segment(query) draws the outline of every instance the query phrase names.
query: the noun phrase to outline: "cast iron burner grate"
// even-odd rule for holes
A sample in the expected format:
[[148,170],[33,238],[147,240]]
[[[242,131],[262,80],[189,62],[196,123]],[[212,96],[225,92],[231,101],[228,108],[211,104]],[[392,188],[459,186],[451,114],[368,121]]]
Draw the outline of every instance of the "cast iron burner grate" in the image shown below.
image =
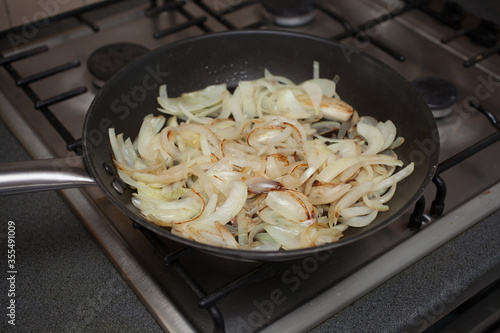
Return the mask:
[[[468,68],[492,56],[500,54],[500,45],[497,44],[500,33],[500,27],[494,22],[482,19],[479,22],[476,26],[464,27],[462,25],[464,18],[462,6],[450,1],[446,1],[441,10],[434,10],[425,5],[418,7],[424,12],[430,16],[435,18],[437,21],[458,31],[450,36],[445,36],[441,38],[441,42],[445,44],[464,36],[468,37],[475,44],[485,47],[486,49],[478,54],[464,61],[464,67]],[[406,1],[411,3],[411,0]]]

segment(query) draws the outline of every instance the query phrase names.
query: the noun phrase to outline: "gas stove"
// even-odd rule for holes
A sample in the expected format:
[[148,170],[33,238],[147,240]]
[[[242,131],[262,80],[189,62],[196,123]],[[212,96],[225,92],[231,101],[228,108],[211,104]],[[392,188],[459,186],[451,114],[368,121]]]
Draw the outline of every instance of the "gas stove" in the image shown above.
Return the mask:
[[[118,53],[130,58],[169,43],[205,33],[237,29],[281,29],[320,36],[351,45],[382,60],[411,81],[432,77],[452,85],[453,96],[444,95],[445,105],[436,105],[441,146],[440,162],[436,176],[415,208],[407,212],[391,226],[360,242],[348,245],[332,252],[283,263],[237,262],[211,256],[170,243],[135,225],[96,188],[61,190],[62,194],[119,271],[163,329],[170,332],[301,332],[317,326],[382,283],[500,208],[499,140],[500,94],[500,64],[497,22],[480,17],[454,2],[434,1],[391,1],[387,0],[317,1],[304,14],[270,13],[269,2],[233,0],[199,1],[106,1],[1,33],[0,114],[33,158],[70,157],[81,152],[80,138],[85,114],[99,87],[116,69],[117,60],[95,66],[93,59],[110,52],[106,47],[118,43],[122,47]],[[422,152],[434,146],[421,142]]]

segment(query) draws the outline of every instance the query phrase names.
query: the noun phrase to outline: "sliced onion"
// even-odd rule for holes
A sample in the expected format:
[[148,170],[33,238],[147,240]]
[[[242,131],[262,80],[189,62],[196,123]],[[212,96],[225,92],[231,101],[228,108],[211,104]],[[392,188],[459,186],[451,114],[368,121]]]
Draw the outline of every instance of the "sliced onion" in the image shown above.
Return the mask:
[[341,223],[351,227],[364,227],[370,224],[377,217],[378,213],[378,211],[374,210],[369,214],[361,216],[357,216],[345,219],[342,217],[338,218]]
[[268,225],[270,224],[264,226],[264,228],[267,232],[283,249],[288,250],[298,249],[301,248],[300,236],[304,228],[299,226],[285,225]]
[[253,177],[246,179],[245,182],[247,186],[248,192],[253,193],[267,193],[271,191],[272,190],[277,190],[282,188],[282,184],[277,181],[263,177]]
[[304,109],[293,93],[290,89],[284,89],[280,94],[277,101],[276,106],[278,112],[284,116],[293,119],[305,119],[310,117],[311,113]]
[[158,102],[163,109],[161,110],[169,114],[176,115],[181,115],[182,113],[180,106],[187,112],[194,113],[222,102],[222,93],[227,90],[225,82],[224,84],[210,85],[203,89],[187,93],[183,93],[180,97],[174,98],[169,98],[166,93],[166,87],[162,88],[160,95],[158,98]]
[[[159,110],[172,116],[167,120],[164,116],[147,115],[134,141],[110,129],[108,133],[119,177],[136,191],[131,201],[150,222],[172,229],[172,234],[216,246],[272,251],[317,246],[337,241],[347,227],[364,227],[374,220],[379,212],[389,210],[389,200],[396,194],[397,184],[412,173],[414,165],[409,165],[398,171],[403,164],[392,150],[404,142],[403,137],[396,138],[396,126],[389,120],[379,121],[371,117],[360,117],[351,105],[340,99],[336,91],[338,76],[332,80],[321,79],[319,75],[319,63],[313,63],[313,78],[297,85],[287,78],[265,71],[262,79],[240,82],[233,93],[229,92],[224,84],[211,86],[173,98],[168,97],[166,86],[161,86],[158,99]],[[327,123],[330,133],[322,131]]]
[[335,96],[336,88],[336,84],[333,80],[318,78],[314,79],[312,79],[305,82],[301,84],[303,86],[307,82],[316,84],[320,87],[322,91],[322,95],[326,97],[333,97]]
[[392,157],[384,155],[374,155],[372,156],[355,156],[338,159],[323,169],[317,177],[318,180],[324,182],[328,182],[330,181],[348,168],[358,163],[360,167],[364,164],[377,164],[398,165],[402,165],[402,162]]
[[385,189],[392,185],[394,182],[398,183],[402,180],[407,177],[413,172],[414,168],[414,164],[412,161],[410,164],[398,172],[394,175],[376,184],[374,191],[380,191]]
[[341,184],[321,183],[316,184],[312,186],[309,192],[308,197],[312,204],[316,205],[329,204],[337,200],[344,195],[353,187],[349,184]]
[[205,224],[209,224],[213,223],[217,221],[223,225],[229,222],[232,218],[236,216],[243,207],[247,198],[247,188],[244,182],[236,181],[230,184],[231,189],[229,195],[226,200],[223,204],[216,208],[215,212],[209,216],[196,220],[197,223]]
[[384,144],[381,150],[387,149],[394,141],[396,137],[396,128],[393,122],[389,120],[388,119],[385,123],[383,122],[379,122],[376,127],[378,128],[384,137]]
[[366,121],[370,118],[364,117],[357,123],[357,130],[360,135],[367,141],[367,145],[366,149],[361,153],[364,155],[373,155],[378,153],[384,148],[385,139],[383,135],[376,125],[371,124]]
[[316,218],[313,206],[305,195],[295,190],[288,190],[275,190],[270,192],[265,199],[266,204],[275,212],[279,215],[284,217],[288,220],[297,223]]
[[320,108],[321,114],[325,119],[337,121],[347,121],[352,115],[354,111],[353,107],[347,103],[337,98],[333,97],[326,97],[324,96],[320,104]]
[[319,114],[319,109],[323,96],[323,92],[321,88],[317,83],[311,81],[307,81],[303,83],[302,82],[301,86],[306,92],[309,100],[308,103],[307,102],[307,99],[299,99],[302,103],[303,105],[305,101],[308,104],[310,103],[316,115]]

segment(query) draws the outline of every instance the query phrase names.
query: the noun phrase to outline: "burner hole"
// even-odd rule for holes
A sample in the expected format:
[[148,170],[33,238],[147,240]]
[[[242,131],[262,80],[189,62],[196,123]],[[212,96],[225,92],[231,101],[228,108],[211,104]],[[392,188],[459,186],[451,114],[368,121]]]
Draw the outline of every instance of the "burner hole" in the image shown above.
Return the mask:
[[411,83],[423,98],[428,105],[433,114],[436,119],[443,118],[450,114],[454,105],[458,99],[458,92],[455,86],[448,81],[440,78],[432,77],[424,77],[413,80]]
[[118,72],[127,65],[137,59],[149,53],[149,50],[143,46],[131,43],[115,43],[102,46],[93,52],[87,59],[87,69],[92,76],[94,85],[99,88],[103,88],[101,87]]

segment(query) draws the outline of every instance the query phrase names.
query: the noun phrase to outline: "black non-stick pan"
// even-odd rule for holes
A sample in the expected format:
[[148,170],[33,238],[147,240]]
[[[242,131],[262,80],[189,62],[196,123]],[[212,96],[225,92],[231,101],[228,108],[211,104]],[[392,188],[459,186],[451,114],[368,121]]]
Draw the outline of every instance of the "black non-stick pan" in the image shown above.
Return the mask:
[[[236,259],[273,261],[293,259],[342,246],[369,236],[379,229],[389,225],[416,203],[436,169],[439,150],[436,124],[428,107],[409,82],[386,64],[354,48],[321,38],[287,32],[265,30],[253,31],[249,30],[208,34],[180,41],[157,49],[126,67],[104,86],[90,106],[83,129],[84,162],[87,170],[79,169],[79,184],[72,181],[71,177],[67,180],[50,181],[52,187],[64,187],[86,184],[93,179],[111,201],[127,214],[132,220],[162,236],[215,255]],[[398,184],[397,193],[389,203],[390,211],[379,214],[375,221],[365,228],[349,228],[338,242],[314,248],[286,251],[263,252],[222,248],[199,243],[172,235],[168,229],[157,226],[142,218],[138,210],[131,203],[132,190],[126,186],[121,186],[113,169],[112,152],[108,138],[108,127],[114,127],[117,133],[124,133],[124,137],[136,138],[145,114],[157,114],[157,99],[159,86],[166,83],[169,96],[204,88],[208,85],[226,82],[229,87],[236,87],[239,80],[250,80],[262,77],[265,69],[276,75],[286,76],[297,83],[312,78],[313,61],[319,62],[321,78],[341,77],[336,89],[343,100],[353,105],[361,116],[368,115],[383,121],[390,119],[396,125],[399,136],[405,137],[405,143],[395,151],[405,163],[413,161],[416,165],[413,174]],[[20,187],[15,178],[19,165],[3,167],[5,176],[0,176],[0,183],[5,193],[22,191],[22,188],[40,190],[35,177],[31,171],[30,187],[26,188],[26,182]],[[41,188],[47,189],[47,175]],[[62,173],[59,166],[56,174]],[[66,172],[72,174],[73,169]]]

